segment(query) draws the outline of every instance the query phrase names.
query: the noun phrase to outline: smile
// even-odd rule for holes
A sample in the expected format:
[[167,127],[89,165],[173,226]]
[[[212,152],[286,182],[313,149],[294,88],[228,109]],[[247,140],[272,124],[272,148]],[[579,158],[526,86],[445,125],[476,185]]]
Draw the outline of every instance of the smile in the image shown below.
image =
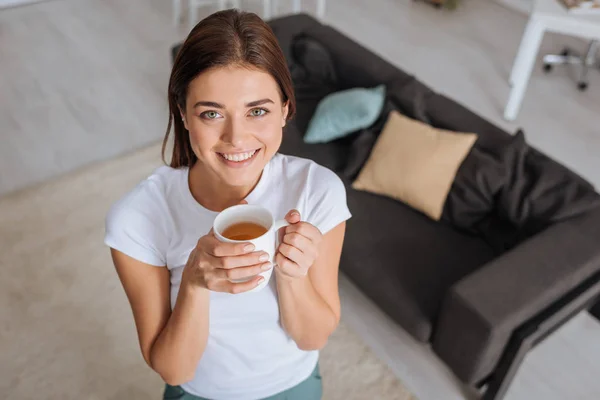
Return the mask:
[[243,163],[252,159],[259,151],[259,149],[241,153],[216,153],[223,159],[229,162],[234,163]]

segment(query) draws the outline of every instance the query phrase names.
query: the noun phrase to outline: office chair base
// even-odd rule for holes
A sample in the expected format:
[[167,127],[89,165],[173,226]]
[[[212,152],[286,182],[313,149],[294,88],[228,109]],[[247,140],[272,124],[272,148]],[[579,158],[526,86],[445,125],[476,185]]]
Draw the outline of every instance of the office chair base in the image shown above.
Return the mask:
[[564,49],[562,53],[559,55],[550,54],[543,57],[543,69],[546,73],[552,71],[554,65],[577,65],[581,67],[580,76],[577,85],[579,90],[584,91],[588,88],[589,84],[588,77],[588,73],[591,68],[600,67],[596,57],[597,54],[600,50],[600,41],[594,40],[590,42],[586,55],[581,56],[569,49]]

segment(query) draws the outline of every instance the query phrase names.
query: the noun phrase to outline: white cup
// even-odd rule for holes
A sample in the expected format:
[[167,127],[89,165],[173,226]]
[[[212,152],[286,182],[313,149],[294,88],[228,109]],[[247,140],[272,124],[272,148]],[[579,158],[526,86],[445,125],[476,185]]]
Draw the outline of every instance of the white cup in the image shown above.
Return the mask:
[[[215,219],[213,225],[213,231],[218,240],[223,242],[234,243],[247,242],[252,243],[255,247],[255,251],[263,251],[269,254],[269,261],[274,265],[278,239],[277,233],[281,228],[290,225],[286,220],[281,220],[275,221],[274,217],[266,208],[256,205],[240,204],[226,209],[219,213]],[[241,241],[229,239],[221,236],[225,229],[235,224],[245,222],[256,223],[268,230],[262,235],[254,239]],[[256,287],[248,292],[258,291],[265,287],[268,283],[272,274],[273,268],[259,274],[265,279]],[[237,280],[230,280],[233,282],[244,282],[254,277]]]

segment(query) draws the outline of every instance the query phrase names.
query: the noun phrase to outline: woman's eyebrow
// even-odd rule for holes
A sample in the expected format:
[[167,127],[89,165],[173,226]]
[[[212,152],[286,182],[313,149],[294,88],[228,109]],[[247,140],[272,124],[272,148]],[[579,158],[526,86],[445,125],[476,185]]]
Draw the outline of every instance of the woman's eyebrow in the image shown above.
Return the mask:
[[224,105],[214,102],[210,101],[198,101],[194,106],[193,108],[195,108],[199,106],[203,106],[222,109],[226,108],[224,106]]
[[[225,106],[219,103],[210,101],[199,101],[194,105],[193,109],[199,106],[203,106],[221,109],[225,109]],[[272,100],[268,98],[263,98],[265,99],[262,99],[246,103],[246,107],[254,107],[265,104],[270,103],[275,104]]]
[[267,98],[263,98],[265,99],[262,99],[250,102],[246,104],[246,107],[254,107],[268,103],[270,103],[274,104],[274,103],[271,99]]

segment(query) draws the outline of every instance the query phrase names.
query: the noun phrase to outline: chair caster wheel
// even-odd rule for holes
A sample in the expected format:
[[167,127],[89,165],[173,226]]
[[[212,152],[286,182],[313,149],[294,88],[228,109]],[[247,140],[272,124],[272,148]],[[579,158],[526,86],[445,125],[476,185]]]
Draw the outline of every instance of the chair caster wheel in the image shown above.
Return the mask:
[[544,64],[543,67],[543,71],[547,73],[551,72],[553,68],[554,67],[550,64]]
[[578,85],[578,89],[581,91],[585,91],[588,87],[588,83],[586,82],[579,82]]

